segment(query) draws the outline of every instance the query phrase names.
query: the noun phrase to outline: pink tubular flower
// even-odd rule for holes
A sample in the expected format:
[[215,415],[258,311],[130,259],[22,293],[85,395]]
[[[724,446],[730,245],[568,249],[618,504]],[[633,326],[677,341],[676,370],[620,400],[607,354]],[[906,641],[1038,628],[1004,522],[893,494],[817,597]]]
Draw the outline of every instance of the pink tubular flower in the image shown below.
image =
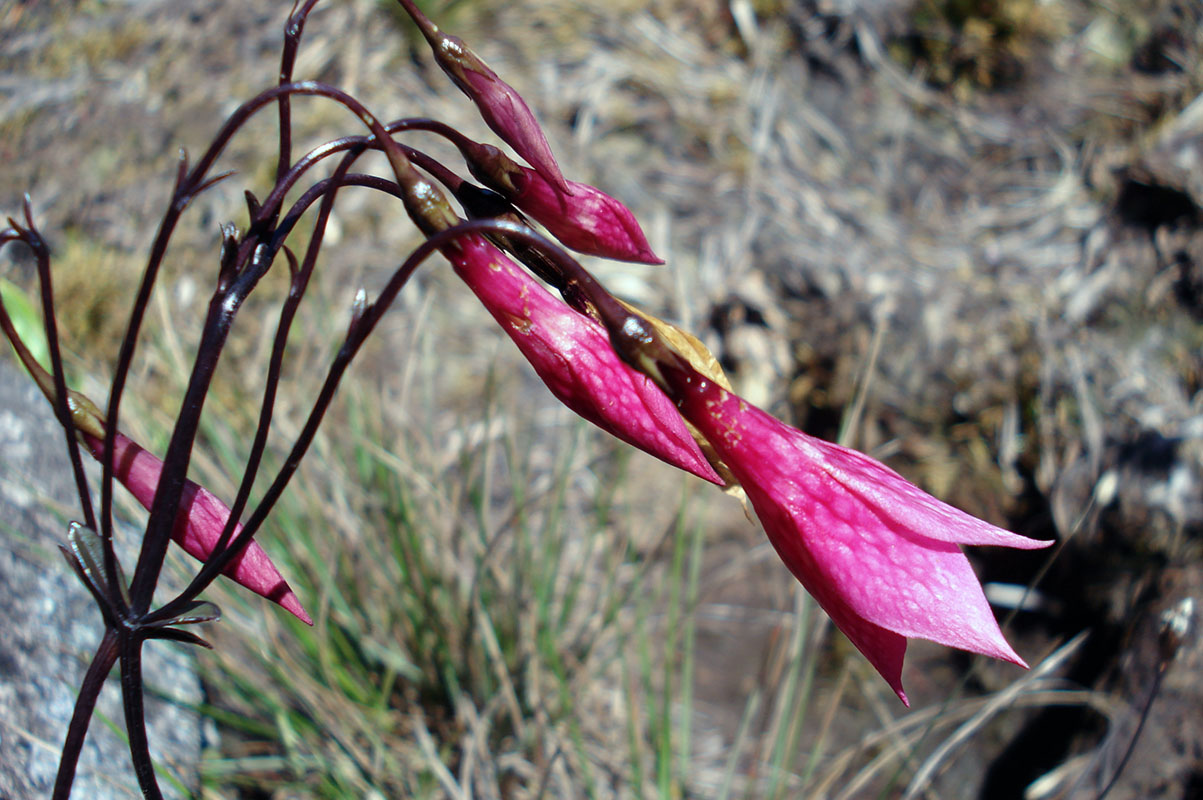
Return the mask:
[[907,637],[918,637],[1027,666],[1004,639],[969,563],[957,544],[995,545],[1034,550],[1049,544],[1005,531],[938,500],[878,462],[858,452],[804,434],[707,381],[664,370],[683,414],[709,441],[744,488],[772,544],[791,571],[906,704],[901,675]]
[[410,4],[404,3],[430,45],[436,61],[458,88],[472,100],[485,123],[523,159],[548,181],[566,191],[570,191],[543,132],[530,109],[517,91],[500,79],[494,71],[459,38],[444,33]]
[[452,61],[450,68],[440,56],[440,63],[457,85],[475,103],[482,118],[491,129],[546,180],[571,193],[543,132],[530,109],[518,93],[501,79],[480,59],[453,37],[449,37],[460,50],[451,49],[445,44],[442,52],[463,53],[472,57]]
[[520,171],[508,177],[517,192],[506,197],[510,202],[539,222],[557,239],[566,246],[581,253],[617,260],[653,264],[665,263],[651,249],[644,233],[630,210],[619,201],[591,185],[569,181],[570,192],[566,193],[534,170],[520,167]]
[[[206,489],[191,481],[186,481],[181,500],[181,507],[172,531],[172,539],[188,553],[203,562],[212,551],[229,517],[229,508]],[[312,620],[261,546],[253,539],[240,555],[229,563],[223,573],[239,584],[277,603],[307,624],[312,625]],[[147,510],[152,505],[163,465],[161,460],[119,432],[114,442],[114,475]],[[104,451],[103,440],[85,432],[82,436],[93,457],[100,461]],[[243,529],[240,523],[234,530],[234,538]]]
[[631,211],[619,201],[591,185],[567,181],[567,191],[557,183],[546,179],[541,173],[516,163],[497,148],[487,144],[464,140],[456,142],[474,177],[540,223],[564,245],[579,252],[611,259],[651,264],[665,263],[651,249],[646,237]]
[[482,238],[470,235],[443,250],[455,269],[509,335],[554,395],[574,412],[617,437],[673,465],[719,485],[723,482],[706,460],[671,401],[650,380],[620,360],[612,348],[607,333],[599,323],[579,313],[544,289],[536,280]]

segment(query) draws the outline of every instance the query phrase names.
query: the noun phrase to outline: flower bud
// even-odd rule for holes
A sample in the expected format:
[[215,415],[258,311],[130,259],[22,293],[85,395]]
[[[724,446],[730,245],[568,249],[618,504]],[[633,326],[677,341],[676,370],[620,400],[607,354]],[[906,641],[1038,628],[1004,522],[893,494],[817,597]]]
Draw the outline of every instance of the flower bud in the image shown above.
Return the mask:
[[570,191],[543,132],[530,109],[517,91],[500,79],[492,69],[459,38],[444,33],[410,2],[402,2],[430,45],[436,61],[457,86],[472,100],[485,123],[546,180],[566,192]]
[[578,252],[610,259],[650,264],[665,263],[652,250],[643,231],[631,211],[621,202],[591,185],[572,181],[567,181],[568,191],[545,179],[538,171],[516,164],[497,149],[482,143],[461,144],[460,148],[474,177],[544,226],[563,245]]
[[461,238],[457,248],[444,248],[445,256],[523,353],[552,393],[574,412],[617,437],[673,465],[722,486],[723,481],[707,461],[672,402],[652,382],[622,361],[611,346],[605,330],[598,322],[578,312],[543,288],[532,276],[479,236]]
[[[229,518],[230,509],[210,492],[192,481],[187,481],[182,493],[180,506],[171,533],[171,538],[193,557],[204,562],[212,552]],[[297,597],[261,546],[253,540],[226,566],[223,573],[241,585],[277,603],[307,624],[314,624]],[[114,443],[114,475],[145,509],[151,509],[163,467],[162,461],[119,432]],[[101,461],[104,454],[104,440],[81,430],[83,440],[93,457]],[[236,539],[243,525],[237,524],[231,537]]]

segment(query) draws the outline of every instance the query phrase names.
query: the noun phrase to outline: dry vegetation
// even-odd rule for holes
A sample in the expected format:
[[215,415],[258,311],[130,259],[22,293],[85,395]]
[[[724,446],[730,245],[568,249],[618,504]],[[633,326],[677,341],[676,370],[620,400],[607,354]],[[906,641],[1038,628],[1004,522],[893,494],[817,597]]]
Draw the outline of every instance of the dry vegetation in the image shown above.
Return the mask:
[[[896,796],[914,779],[915,797],[1008,797],[1073,754],[1084,753],[1061,786],[1101,787],[1131,739],[1157,657],[1146,639],[1163,604],[1199,590],[1203,457],[1203,16],[1193,2],[1143,0],[1122,12],[1088,1],[851,0],[609,2],[461,0],[431,14],[468,41],[536,107],[567,174],[620,196],[644,223],[667,269],[596,266],[613,288],[705,335],[744,393],[819,436],[844,437],[953,503],[1026,534],[1072,538],[1040,586],[1046,609],[1023,620],[1018,648],[1034,665],[1082,628],[1093,634],[1034,671],[978,669],[916,642],[906,678],[916,709],[906,714],[840,637],[831,637],[739,509],[575,424],[553,403],[473,300],[439,265],[427,267],[362,360],[270,541],[321,617],[311,636],[226,596],[218,655],[203,661],[228,734],[206,773],[215,797],[251,780],[284,796],[796,796]],[[199,152],[234,103],[273,83],[285,4],[133,1],[0,4],[0,208],[14,213],[26,189],[57,255],[64,321],[82,388],[98,397],[179,146]],[[332,1],[311,19],[297,73],[346,87],[384,118],[421,113],[487,135],[384,2]],[[196,299],[214,267],[218,223],[239,215],[241,185],[270,176],[272,129],[267,119],[227,156],[242,175],[198,203],[182,232],[138,382],[143,440],[163,436],[195,329]],[[355,287],[379,283],[415,238],[389,203],[345,192],[297,360],[295,402],[304,404],[307,371],[326,357]],[[1190,797],[1203,783],[1203,739],[1184,714],[1203,705],[1195,669],[1173,665],[1144,740],[1114,797]],[[201,474],[228,496],[262,343],[250,329],[214,403]],[[314,143],[355,129],[349,114],[311,102],[299,118]],[[985,554],[985,576],[1027,584],[1043,562]],[[1062,740],[1031,739],[1033,721]]]

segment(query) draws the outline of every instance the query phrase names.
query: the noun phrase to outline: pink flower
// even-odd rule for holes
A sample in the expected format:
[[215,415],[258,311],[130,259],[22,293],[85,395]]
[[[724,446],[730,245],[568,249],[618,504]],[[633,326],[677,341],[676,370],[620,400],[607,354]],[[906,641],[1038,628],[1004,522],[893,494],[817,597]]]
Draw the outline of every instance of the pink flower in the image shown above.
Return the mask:
[[543,131],[533,113],[517,91],[500,79],[494,71],[459,38],[444,33],[419,14],[415,19],[431,47],[436,61],[457,87],[472,100],[487,125],[546,180],[564,191],[570,191]]
[[577,414],[619,438],[675,466],[719,485],[723,483],[701,452],[672,402],[647,378],[621,361],[613,350],[606,331],[599,323],[576,311],[544,289],[532,276],[479,236],[469,236],[443,250],[459,274],[512,339],[554,395]]
[[562,244],[579,252],[611,259],[652,264],[664,263],[651,249],[644,233],[630,210],[619,201],[591,185],[569,181],[566,192],[559,184],[548,180],[535,170],[519,165],[494,146],[462,139],[456,143],[475,178],[542,224]]
[[591,185],[569,181],[570,192],[566,193],[535,171],[520,167],[520,172],[507,176],[517,191],[506,195],[510,202],[542,224],[553,236],[566,246],[578,252],[618,260],[652,264],[665,263],[651,249],[644,233],[630,210],[619,201]]
[[[229,517],[229,508],[206,489],[191,481],[187,481],[182,494],[181,505],[171,536],[187,553],[203,562],[212,551]],[[238,557],[231,561],[224,571],[226,575],[245,587],[277,603],[309,625],[314,624],[296,596],[259,544],[252,540]],[[151,508],[163,465],[161,460],[119,432],[114,442],[114,475],[146,509]],[[94,458],[101,460],[104,451],[103,440],[84,432],[84,441]],[[243,529],[240,523],[234,530],[234,538]]]
[[903,700],[908,703],[900,680],[907,637],[918,637],[1026,666],[1002,635],[978,581],[958,544],[995,545],[1033,550],[1050,544],[1010,533],[941,502],[880,463],[856,451],[805,435],[709,382],[670,368],[662,370],[683,414],[707,438],[745,490],[776,551],[796,577]]

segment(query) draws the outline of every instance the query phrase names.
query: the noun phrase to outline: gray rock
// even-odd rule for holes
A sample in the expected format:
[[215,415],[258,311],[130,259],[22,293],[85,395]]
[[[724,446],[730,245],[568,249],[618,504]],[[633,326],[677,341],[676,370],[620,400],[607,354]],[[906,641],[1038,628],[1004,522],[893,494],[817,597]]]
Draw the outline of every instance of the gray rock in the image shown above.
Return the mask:
[[[0,359],[0,614],[4,632],[0,639],[0,799],[48,798],[57,772],[58,758],[79,686],[102,632],[101,618],[88,593],[66,566],[55,545],[66,542],[67,521],[79,513],[63,436],[48,406],[28,377],[6,357]],[[189,790],[181,791],[160,775],[160,783],[167,797],[185,797],[198,788],[198,766],[202,744],[201,720],[190,708],[201,700],[201,689],[191,654],[177,646],[154,641],[145,648],[144,673],[152,689],[145,702],[152,753],[159,765],[178,778]],[[72,796],[94,800],[140,797],[124,740],[105,721],[124,728],[116,669],[103,693],[86,740]]]

